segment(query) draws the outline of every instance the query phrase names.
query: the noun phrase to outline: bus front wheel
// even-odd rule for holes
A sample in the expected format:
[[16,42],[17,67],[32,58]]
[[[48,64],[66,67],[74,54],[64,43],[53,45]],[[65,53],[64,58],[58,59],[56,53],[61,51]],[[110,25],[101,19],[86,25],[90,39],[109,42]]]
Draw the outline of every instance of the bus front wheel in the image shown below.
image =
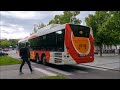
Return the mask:
[[38,63],[40,63],[39,56],[37,53],[36,58],[36,63],[40,64]]

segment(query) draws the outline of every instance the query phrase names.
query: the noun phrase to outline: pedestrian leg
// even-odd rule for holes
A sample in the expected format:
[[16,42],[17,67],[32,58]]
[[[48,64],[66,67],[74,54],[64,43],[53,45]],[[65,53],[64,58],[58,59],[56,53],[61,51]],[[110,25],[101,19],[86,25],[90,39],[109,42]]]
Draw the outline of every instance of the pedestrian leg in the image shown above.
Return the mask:
[[25,60],[23,58],[20,68],[20,72],[22,72],[22,68],[25,63]]
[[31,65],[30,61],[27,59],[26,60],[26,61],[28,65],[31,72],[33,71]]

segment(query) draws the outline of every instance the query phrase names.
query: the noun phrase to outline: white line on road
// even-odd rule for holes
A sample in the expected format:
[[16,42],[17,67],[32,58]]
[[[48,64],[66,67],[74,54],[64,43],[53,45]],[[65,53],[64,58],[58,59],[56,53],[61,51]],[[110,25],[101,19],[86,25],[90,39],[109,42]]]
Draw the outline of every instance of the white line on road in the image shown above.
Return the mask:
[[31,64],[37,64],[32,62],[31,62]]
[[53,71],[66,75],[72,75],[72,74],[64,71],[52,68],[45,68],[52,71]]
[[43,69],[39,68],[34,67],[36,68],[33,69],[41,72],[49,76],[57,76],[57,74],[53,73]]
[[105,71],[109,69],[100,68],[91,66],[81,65],[76,65],[79,66],[90,68],[94,69],[101,70]]
[[84,71],[78,70],[74,72],[81,73],[89,73]]

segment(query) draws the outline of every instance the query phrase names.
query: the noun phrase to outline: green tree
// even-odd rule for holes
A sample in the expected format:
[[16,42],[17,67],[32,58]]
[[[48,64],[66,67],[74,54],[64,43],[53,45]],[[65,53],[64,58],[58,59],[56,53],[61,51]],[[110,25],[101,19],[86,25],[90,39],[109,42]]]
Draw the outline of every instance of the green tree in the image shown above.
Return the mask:
[[46,26],[44,23],[42,23],[38,25],[38,29],[42,28]]
[[96,26],[97,22],[95,16],[91,14],[89,14],[89,16],[85,18],[85,21],[87,25],[88,26],[92,27],[93,31],[93,35],[94,37],[95,38],[98,31],[97,28],[98,30],[97,24]]
[[[63,14],[59,15],[55,15],[54,19],[49,21],[49,24],[61,24],[70,23],[71,18],[72,16],[76,16],[80,14],[80,11],[64,11]],[[80,20],[75,17],[75,24],[80,24],[81,22],[81,20]]]
[[102,56],[102,47],[103,43],[105,45],[115,45],[115,46],[119,44],[120,44],[120,11],[98,11],[94,14],[96,15],[90,15],[84,20],[86,20],[86,24],[91,27],[93,28],[93,32],[95,40],[95,45],[99,46],[100,50],[100,56]]
[[[103,28],[105,28],[104,25],[106,21],[107,23],[107,21],[111,16],[111,14],[107,11],[97,11],[96,10],[95,15],[89,15],[88,18],[87,16],[85,20],[87,25],[91,27],[92,27],[93,31],[94,40],[96,41],[94,41],[96,46],[99,46],[100,50],[100,56],[102,56],[102,48],[103,44],[107,45],[111,44],[110,43],[111,38],[110,40],[111,36],[107,34],[109,33]],[[106,36],[107,35],[109,36]]]
[[4,39],[6,40],[1,40],[1,45],[0,43],[1,48],[6,48],[10,46],[11,44],[8,40]]
[[2,48],[1,41],[2,43],[2,39],[0,39],[0,48]]
[[110,11],[109,13],[111,17],[105,22],[102,28],[103,30],[107,32],[110,39],[109,42],[109,44],[114,45],[115,45],[115,46],[119,44],[120,46],[120,11]]
[[34,32],[30,34],[36,33],[38,29],[40,29],[46,26],[44,23],[41,23],[37,25],[34,25]]
[[18,39],[9,39],[9,43],[10,42],[12,47],[15,48],[18,42]]
[[102,24],[106,21],[108,21],[106,20],[110,17],[110,13],[109,15],[108,11],[97,11],[96,10],[95,15],[89,14],[89,16],[85,18],[85,19],[87,26],[88,26],[92,27],[93,31],[94,38],[96,38],[97,34],[97,33],[99,30],[97,29],[101,28]]

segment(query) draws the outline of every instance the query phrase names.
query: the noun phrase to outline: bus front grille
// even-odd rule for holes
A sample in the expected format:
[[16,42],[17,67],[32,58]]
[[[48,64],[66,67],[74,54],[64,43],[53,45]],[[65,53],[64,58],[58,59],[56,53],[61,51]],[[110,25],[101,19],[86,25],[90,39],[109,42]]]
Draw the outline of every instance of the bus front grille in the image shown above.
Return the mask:
[[62,59],[62,53],[55,53],[55,57],[61,57]]
[[54,58],[55,63],[62,63],[62,58]]

